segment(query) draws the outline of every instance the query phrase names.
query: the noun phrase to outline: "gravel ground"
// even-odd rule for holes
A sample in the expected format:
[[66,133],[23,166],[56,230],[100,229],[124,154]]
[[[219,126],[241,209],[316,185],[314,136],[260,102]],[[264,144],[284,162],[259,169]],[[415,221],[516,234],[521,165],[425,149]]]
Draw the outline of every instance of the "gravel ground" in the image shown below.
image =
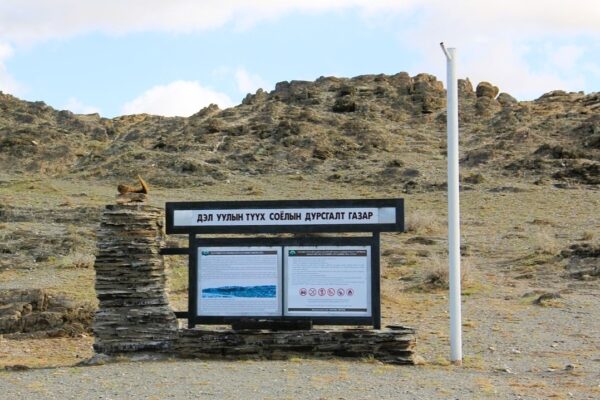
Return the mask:
[[[564,293],[560,303],[546,307],[532,305],[520,296],[499,291],[484,298],[473,296],[464,299],[464,362],[462,368],[447,363],[448,346],[446,305],[442,302],[430,304],[426,315],[410,315],[415,325],[419,326],[417,352],[425,358],[425,366],[392,366],[369,360],[363,361],[294,359],[287,361],[257,361],[149,360],[143,356],[134,356],[138,361],[125,360],[98,366],[31,369],[23,371],[0,370],[0,399],[240,399],[497,399],[600,399],[600,321],[597,316],[600,297],[594,283],[586,288]],[[50,339],[39,344],[55,351],[51,353],[34,347],[32,341],[0,338],[0,361],[22,354],[25,365],[35,365],[33,358],[56,356],[61,347],[66,351],[67,340],[80,341],[89,348],[92,339]],[[75,351],[86,355],[85,346]],[[523,293],[522,288],[514,287],[514,293]]]
[[[544,387],[538,380],[538,374],[523,374],[519,377],[503,371],[492,373],[457,367],[407,367],[383,365],[369,362],[317,361],[313,360],[239,362],[210,361],[177,361],[128,362],[90,367],[30,370],[25,372],[0,372],[1,399],[10,399],[231,399],[249,398],[254,399],[467,399],[492,398],[519,399],[554,398],[597,398],[591,391],[589,395],[574,390]],[[550,380],[568,382],[573,376],[569,371],[558,371],[546,374]]]
[[[32,370],[25,372],[0,373],[3,399],[169,399],[238,399],[242,398],[263,399],[420,399],[534,398],[538,396],[522,396],[516,393],[512,386],[512,375],[500,371],[491,375],[487,372],[457,367],[401,367],[362,362],[298,360],[294,361],[226,362],[220,361],[155,361],[139,363],[129,362],[90,367]],[[550,392],[546,395],[562,398],[563,394]],[[560,379],[565,373],[560,371],[555,378]]]
[[[466,192],[466,238],[475,257],[470,274],[471,293],[463,296],[464,363],[462,367],[448,365],[448,303],[445,291],[414,291],[401,278],[411,277],[410,266],[392,260],[415,258],[417,249],[430,256],[418,258],[417,273],[443,251],[443,240],[436,238],[438,244],[403,250],[408,245],[397,236],[383,236],[383,245],[390,253],[385,260],[382,283],[382,309],[384,324],[416,326],[418,338],[417,352],[425,359],[425,365],[414,367],[385,365],[370,361],[310,360],[236,362],[175,360],[132,362],[128,361],[92,367],[66,367],[91,355],[91,338],[56,338],[21,340],[0,336],[0,399],[234,399],[487,399],[600,399],[600,286],[598,280],[580,281],[565,278],[563,262],[554,255],[587,233],[597,231],[597,192],[572,190],[567,193],[559,191],[506,194],[502,202],[512,205],[509,213],[502,207],[488,207],[484,217],[479,217],[479,209],[493,198]],[[45,268],[39,267],[4,270],[0,275],[0,287],[59,287],[68,287],[75,293],[91,290],[92,270]],[[544,293],[558,293],[561,297],[544,305],[536,305],[534,300]],[[17,364],[33,367],[58,365],[62,367],[15,371],[2,369]],[[531,239],[543,232],[541,244]],[[531,210],[529,204],[539,204]]]

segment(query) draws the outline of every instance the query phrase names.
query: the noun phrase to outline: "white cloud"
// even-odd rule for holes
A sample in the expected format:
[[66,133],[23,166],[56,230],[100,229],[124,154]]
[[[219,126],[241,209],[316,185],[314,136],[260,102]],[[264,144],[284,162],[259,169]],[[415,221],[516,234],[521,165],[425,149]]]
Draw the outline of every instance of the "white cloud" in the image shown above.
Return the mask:
[[591,63],[584,63],[582,66],[582,70],[583,70],[591,75],[597,77],[595,78],[600,78],[600,65]]
[[195,81],[186,81],[178,80],[165,85],[154,86],[123,106],[122,109],[123,114],[129,114],[146,113],[167,116],[190,116],[209,104],[214,103],[218,105],[222,108],[230,107],[234,104],[227,95],[204,87]]
[[70,111],[77,114],[91,114],[96,113],[100,114],[100,110],[98,107],[87,105],[83,103],[78,99],[74,97],[70,97],[62,108]]
[[22,91],[22,87],[11,75],[6,68],[5,63],[7,59],[13,55],[13,48],[9,45],[5,43],[0,43],[0,91],[11,94],[16,95],[20,94]]
[[568,45],[564,46],[559,46],[554,49],[551,45],[547,50],[549,54],[549,59],[554,67],[561,71],[568,73],[573,71],[578,65],[581,57],[584,53],[584,50],[581,46]]
[[600,2],[583,0],[566,3],[558,0],[536,1],[518,1],[514,0],[488,1],[464,0],[460,2],[446,2],[431,0],[421,10],[417,23],[410,24],[401,33],[399,39],[402,45],[415,49],[421,56],[411,72],[430,72],[445,80],[445,60],[438,43],[443,40],[448,47],[456,47],[458,51],[457,69],[459,77],[468,77],[476,84],[482,80],[490,81],[519,99],[531,99],[553,89],[582,90],[589,75],[576,62],[586,53],[594,52],[585,45],[596,41],[600,36]]
[[[553,53],[545,49],[537,49],[535,55],[539,60],[540,67],[535,67],[528,61],[531,56],[532,49],[516,41],[512,41],[495,37],[491,43],[475,43],[465,44],[457,49],[457,57],[456,66],[459,78],[468,77],[475,87],[480,81],[488,81],[499,87],[501,92],[507,92],[521,100],[527,100],[536,98],[549,91],[559,89],[570,91],[577,91],[582,89],[585,83],[583,72],[558,68],[556,62],[560,63],[560,59],[554,61],[550,60]],[[446,82],[445,58],[438,44],[434,43],[422,50],[422,57],[415,67],[416,72],[428,71]],[[569,63],[562,61],[565,65]]]
[[[492,47],[478,49],[477,57],[467,57],[462,70],[476,83],[485,80],[490,81],[499,87],[501,91],[505,91],[520,99],[530,99],[539,97],[543,93],[556,89],[571,90],[578,90],[584,85],[583,78],[575,74],[566,74],[554,68],[543,67],[535,69],[527,62],[528,49],[507,41],[496,41]],[[548,60],[549,53],[542,53],[541,58]]]
[[243,0],[130,0],[126,2],[119,0],[3,0],[0,4],[0,37],[7,41],[19,43],[40,41],[96,31],[113,34],[146,31],[187,32],[213,29],[230,23],[242,28],[251,26],[263,20],[272,19],[295,12],[310,13],[348,9],[360,9],[366,17],[379,18],[392,12],[410,15],[420,13],[432,17],[435,21],[427,21],[427,27],[440,32],[440,27],[451,27],[455,30],[481,33],[496,32],[508,33],[514,30],[527,33],[543,32],[555,34],[600,32],[600,3],[596,0],[581,0],[566,2],[562,0],[508,0],[498,1],[464,0],[460,1],[430,0],[258,0],[251,1]]
[[[390,16],[397,16],[400,22],[395,21],[395,29],[402,44],[420,51],[423,60],[414,66],[420,68],[411,72],[432,72],[444,77],[443,67],[444,63],[437,43],[443,39],[449,47],[458,47],[461,57],[460,76],[478,76],[496,83],[515,95],[523,97],[560,87],[568,90],[584,81],[590,70],[578,65],[573,60],[593,51],[576,44],[581,38],[597,43],[600,39],[600,1],[596,0],[456,0],[253,0],[130,0],[126,2],[119,0],[1,0],[0,5],[0,37],[17,49],[22,45],[93,32],[119,35],[134,32],[150,31],[183,33],[210,30],[226,26],[245,29],[266,20],[270,20],[295,13],[312,14],[343,10],[357,10],[373,25],[389,23]],[[536,42],[550,42],[554,40],[562,44],[559,50],[541,49],[539,56],[546,65],[542,68],[535,68],[529,58],[532,53],[525,47]],[[243,90],[265,85],[261,78],[243,71],[236,74],[238,89]],[[0,50],[0,85],[14,91],[18,86],[3,66]]]
[[5,43],[0,43],[0,61],[2,61],[12,56],[14,51],[13,51],[12,47]]
[[262,79],[259,75],[250,73],[243,68],[238,68],[235,72],[235,78],[238,90],[244,94],[253,93],[260,88],[264,90],[270,90],[271,85]]
[[291,0],[287,1],[267,0],[256,0],[251,2],[242,0],[169,0],[129,0],[125,2],[118,0],[53,0],[3,0],[0,4],[0,36],[14,42],[27,43],[56,38],[72,36],[77,34],[96,31],[118,34],[146,31],[186,32],[213,29],[231,23],[241,27],[252,25],[261,20],[273,18],[292,11],[315,11],[349,7],[362,1],[324,0]]

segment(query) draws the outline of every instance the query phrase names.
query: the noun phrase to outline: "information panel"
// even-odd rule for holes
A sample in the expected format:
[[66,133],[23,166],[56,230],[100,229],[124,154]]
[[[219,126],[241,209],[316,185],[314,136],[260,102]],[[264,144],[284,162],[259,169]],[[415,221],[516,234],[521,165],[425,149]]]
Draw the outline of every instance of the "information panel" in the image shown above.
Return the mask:
[[371,246],[310,246],[298,247],[290,246],[284,248],[284,271],[286,291],[285,295],[284,316],[308,316],[319,317],[323,316],[368,317],[372,316],[371,293]]
[[281,289],[282,261],[281,246],[275,247],[198,247],[198,294],[197,311],[199,316],[280,316],[282,300]]

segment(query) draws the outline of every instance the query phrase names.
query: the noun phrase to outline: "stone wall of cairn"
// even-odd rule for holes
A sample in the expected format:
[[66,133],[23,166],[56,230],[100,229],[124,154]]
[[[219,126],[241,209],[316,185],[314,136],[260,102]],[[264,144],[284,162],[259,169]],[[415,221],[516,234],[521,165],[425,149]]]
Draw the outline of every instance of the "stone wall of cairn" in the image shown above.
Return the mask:
[[326,358],[337,357],[366,358],[371,357],[385,363],[396,364],[415,364],[414,350],[416,343],[415,330],[410,328],[396,326],[381,330],[347,329],[291,331],[222,331],[191,329],[182,329],[170,352],[180,357],[214,359],[285,359],[296,356],[301,357]]
[[163,239],[163,215],[161,209],[138,203],[106,205],[97,234],[97,255],[95,263],[96,281],[95,287],[99,303],[93,325],[96,352],[111,354],[135,351],[162,350],[168,349],[177,335],[178,328],[176,316],[170,308],[166,292],[166,273],[163,258],[159,253]]

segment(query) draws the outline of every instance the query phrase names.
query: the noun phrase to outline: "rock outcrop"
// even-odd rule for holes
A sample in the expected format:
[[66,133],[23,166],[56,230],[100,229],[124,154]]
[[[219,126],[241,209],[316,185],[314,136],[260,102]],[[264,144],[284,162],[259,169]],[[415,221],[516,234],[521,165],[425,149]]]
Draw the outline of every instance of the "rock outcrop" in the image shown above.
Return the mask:
[[[351,78],[321,77],[314,81],[286,81],[278,83],[271,92],[261,90],[246,96],[240,105],[222,110],[212,104],[188,118],[155,116],[144,114],[105,119],[95,115],[76,115],[67,111],[58,111],[40,102],[27,102],[0,93],[0,168],[18,174],[39,173],[88,179],[130,179],[132,173],[142,173],[145,179],[160,187],[181,187],[202,184],[210,185],[227,180],[233,182],[244,177],[297,174],[324,175],[339,174],[339,181],[375,186],[389,185],[377,172],[400,155],[406,164],[425,173],[419,177],[399,184],[402,191],[431,191],[444,187],[446,165],[443,158],[434,157],[444,146],[446,92],[442,81],[429,74],[411,75],[402,72],[392,75],[362,75]],[[459,119],[461,130],[461,152],[486,151],[493,150],[494,157],[486,164],[471,167],[484,170],[476,172],[492,178],[527,176],[529,181],[576,185],[597,185],[596,173],[600,159],[598,129],[599,93],[574,93],[558,90],[547,93],[532,101],[519,101],[490,82],[471,83],[468,79],[459,79]],[[540,160],[533,152],[543,143],[551,145],[572,146],[584,151],[577,165]],[[532,164],[539,164],[541,168],[531,169]]]
[[70,300],[63,296],[53,295],[41,289],[6,289],[0,291],[0,334],[24,334],[38,336],[70,336],[82,334],[89,330],[93,313],[92,305],[78,303]]

